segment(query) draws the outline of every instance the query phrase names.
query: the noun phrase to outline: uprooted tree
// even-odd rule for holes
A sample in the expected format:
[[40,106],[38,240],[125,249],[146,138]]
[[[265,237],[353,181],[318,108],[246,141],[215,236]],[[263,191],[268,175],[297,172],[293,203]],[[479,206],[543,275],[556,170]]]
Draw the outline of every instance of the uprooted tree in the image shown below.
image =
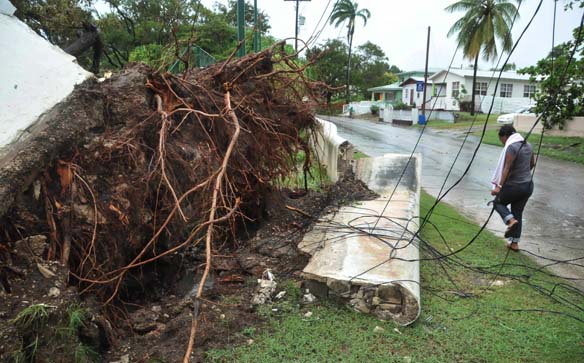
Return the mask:
[[[134,64],[102,83],[90,80],[79,86],[69,97],[42,116],[31,135],[0,161],[0,232],[4,246],[33,234],[47,236],[44,258],[58,260],[70,270],[69,284],[78,286],[81,295],[95,295],[109,315],[118,315],[124,301],[132,301],[136,293],[144,292],[148,283],[164,283],[164,277],[157,274],[162,266],[176,266],[177,252],[188,250],[206,256],[204,273],[197,295],[201,296],[203,283],[210,267],[212,249],[226,243],[234,243],[233,235],[243,226],[261,220],[264,196],[275,180],[290,173],[298,150],[309,152],[306,136],[314,126],[313,107],[321,92],[320,85],[308,81],[289,55],[278,47],[236,60],[230,60],[205,69],[193,70],[180,76],[152,72],[146,65]],[[198,315],[194,314],[191,350]]]

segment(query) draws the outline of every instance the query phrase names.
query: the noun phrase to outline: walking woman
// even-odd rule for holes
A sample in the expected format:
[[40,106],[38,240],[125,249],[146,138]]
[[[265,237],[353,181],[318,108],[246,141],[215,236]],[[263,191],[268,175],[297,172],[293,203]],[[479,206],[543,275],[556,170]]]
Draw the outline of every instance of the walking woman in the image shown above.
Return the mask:
[[531,171],[535,165],[535,160],[532,147],[515,129],[512,125],[503,125],[498,132],[499,139],[504,146],[492,179],[493,188],[490,195],[495,196],[494,207],[507,226],[505,237],[509,239],[509,248],[514,251],[518,251],[522,228],[522,219],[523,211],[529,198],[532,194],[534,188]]

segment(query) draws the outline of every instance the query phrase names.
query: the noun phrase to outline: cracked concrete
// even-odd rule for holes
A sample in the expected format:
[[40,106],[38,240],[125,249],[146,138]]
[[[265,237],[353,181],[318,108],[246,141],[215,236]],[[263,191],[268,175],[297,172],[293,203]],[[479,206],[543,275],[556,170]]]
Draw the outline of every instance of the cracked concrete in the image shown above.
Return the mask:
[[[380,157],[360,159],[355,162],[355,175],[367,184],[369,188],[379,194],[379,198],[343,207],[333,215],[325,216],[304,238],[298,248],[313,256],[303,271],[303,275],[306,280],[305,286],[314,294],[322,298],[330,298],[348,304],[358,311],[372,314],[383,320],[391,319],[406,326],[416,320],[420,311],[419,262],[419,252],[417,243],[409,243],[418,226],[420,187],[421,158],[418,154],[410,160],[408,155],[398,154],[388,154]],[[393,189],[407,163],[408,167],[398,189],[393,194]]]

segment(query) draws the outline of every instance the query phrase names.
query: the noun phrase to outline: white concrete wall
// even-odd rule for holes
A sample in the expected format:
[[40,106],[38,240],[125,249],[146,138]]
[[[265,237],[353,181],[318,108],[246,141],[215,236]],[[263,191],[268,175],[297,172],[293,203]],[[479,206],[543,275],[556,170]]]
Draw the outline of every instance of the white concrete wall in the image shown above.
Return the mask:
[[[25,24],[12,15],[0,13],[0,149],[18,138],[24,130],[37,121],[39,116],[69,95],[73,90],[73,86],[80,83],[92,75],[76,63],[75,58],[67,54],[38,35]],[[3,6],[4,12],[9,7]]]
[[[584,137],[584,117],[574,117],[573,119],[567,120],[563,131],[556,128],[545,131],[545,135],[560,136],[571,136]],[[517,115],[513,124],[517,131],[528,132],[537,120],[537,116]],[[540,134],[543,128],[543,125],[540,121],[535,127],[533,132]]]
[[[495,97],[494,100],[492,111],[491,113],[495,114],[499,114],[512,113],[529,106],[534,104],[534,101],[528,98],[509,98]],[[493,101],[493,96],[480,96],[480,111],[487,114],[489,110]]]
[[352,153],[353,149],[351,144],[345,139],[339,136],[336,125],[328,121],[316,118],[318,126],[316,140],[312,140],[313,150],[316,152],[319,162],[326,167],[327,174],[333,183],[339,179],[339,174],[344,171],[342,166],[344,162],[349,162],[352,158]]

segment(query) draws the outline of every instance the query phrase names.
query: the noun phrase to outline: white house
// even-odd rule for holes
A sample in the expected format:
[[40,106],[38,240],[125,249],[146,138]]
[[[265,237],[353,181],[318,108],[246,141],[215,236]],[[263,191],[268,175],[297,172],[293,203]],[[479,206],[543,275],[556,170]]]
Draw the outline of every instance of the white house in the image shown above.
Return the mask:
[[[494,97],[493,113],[508,113],[535,103],[534,96],[536,92],[536,84],[529,81],[529,75],[521,75],[515,72],[503,72],[497,88],[496,86],[499,71],[485,71],[477,70],[477,83],[475,91],[476,96],[475,103],[475,109],[486,113],[489,109]],[[463,101],[471,101],[473,69],[450,69],[450,71],[442,70],[429,77],[432,82],[432,98],[428,101],[427,106],[439,110],[449,110],[456,111],[460,110],[457,98],[459,97],[463,89],[467,91]]]
[[[409,77],[403,81],[400,85],[402,89],[402,102],[407,105],[414,106],[414,104],[417,108],[421,108],[422,103],[423,99],[424,79],[423,77]],[[428,89],[426,93],[426,99],[427,101],[431,99],[432,95],[430,87],[432,86],[432,82],[428,79]]]

